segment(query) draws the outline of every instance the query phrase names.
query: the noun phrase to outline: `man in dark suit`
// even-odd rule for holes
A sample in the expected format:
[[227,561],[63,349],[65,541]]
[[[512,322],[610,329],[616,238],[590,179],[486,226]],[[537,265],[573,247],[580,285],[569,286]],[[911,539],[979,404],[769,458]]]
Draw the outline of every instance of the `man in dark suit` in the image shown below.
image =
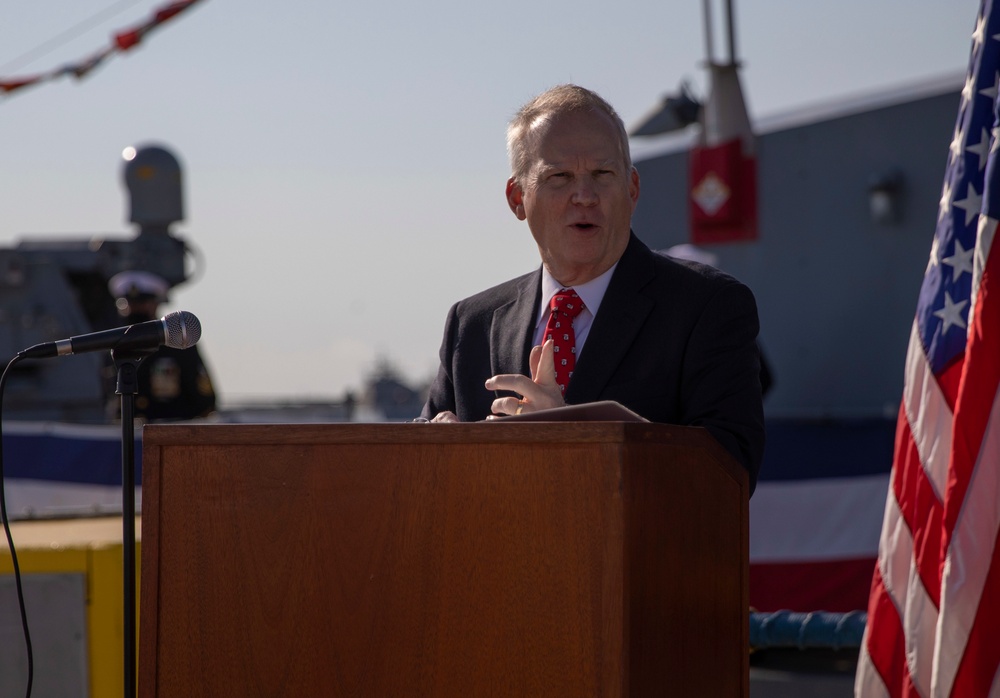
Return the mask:
[[[631,163],[625,126],[610,105],[593,92],[570,84],[550,89],[524,106],[509,124],[507,140],[513,174],[506,184],[506,198],[516,217],[527,222],[541,255],[542,268],[456,303],[449,312],[440,354],[441,365],[422,415],[437,422],[478,420],[600,400],[615,400],[651,421],[705,427],[748,471],[753,489],[763,452],[764,428],[756,337],[759,327],[755,301],[749,289],[724,273],[706,265],[670,259],[653,253],[629,229],[639,192],[639,175]],[[571,322],[575,335],[575,365],[564,393],[555,366],[556,341],[546,339],[551,297],[572,290],[585,307]]]

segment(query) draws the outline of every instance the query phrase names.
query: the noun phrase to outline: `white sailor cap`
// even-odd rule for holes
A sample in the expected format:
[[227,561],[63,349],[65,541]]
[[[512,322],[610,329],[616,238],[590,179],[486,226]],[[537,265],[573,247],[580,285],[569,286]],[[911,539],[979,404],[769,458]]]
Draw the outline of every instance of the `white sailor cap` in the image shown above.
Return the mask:
[[166,300],[168,291],[170,287],[167,281],[155,274],[144,271],[138,270],[121,272],[115,275],[109,280],[108,287],[113,297],[133,299],[133,300],[154,298],[162,302]]

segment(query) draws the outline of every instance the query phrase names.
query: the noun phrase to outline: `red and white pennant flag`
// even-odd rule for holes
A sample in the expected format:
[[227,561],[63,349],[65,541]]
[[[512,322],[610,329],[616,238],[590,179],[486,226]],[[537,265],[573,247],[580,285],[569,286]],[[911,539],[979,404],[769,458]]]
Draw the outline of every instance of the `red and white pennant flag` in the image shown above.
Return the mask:
[[140,43],[145,36],[158,27],[188,9],[200,0],[177,0],[157,9],[148,20],[132,28],[119,32],[114,35],[112,44],[101,49],[82,60],[47,72],[26,77],[8,78],[0,77],[0,97],[28,87],[69,75],[79,79],[84,77],[115,53],[128,51]]

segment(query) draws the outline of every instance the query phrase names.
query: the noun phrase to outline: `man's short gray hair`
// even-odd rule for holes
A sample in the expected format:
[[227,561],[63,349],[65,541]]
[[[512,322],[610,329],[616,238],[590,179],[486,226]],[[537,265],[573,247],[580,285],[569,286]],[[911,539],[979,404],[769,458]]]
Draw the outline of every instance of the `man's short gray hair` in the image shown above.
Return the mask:
[[630,171],[632,167],[627,133],[623,121],[611,105],[595,92],[573,84],[564,84],[549,89],[536,97],[520,108],[507,126],[507,150],[514,182],[526,187],[525,178],[528,172],[533,144],[531,134],[537,126],[562,114],[578,111],[592,111],[609,115],[618,130],[619,146],[626,171]]

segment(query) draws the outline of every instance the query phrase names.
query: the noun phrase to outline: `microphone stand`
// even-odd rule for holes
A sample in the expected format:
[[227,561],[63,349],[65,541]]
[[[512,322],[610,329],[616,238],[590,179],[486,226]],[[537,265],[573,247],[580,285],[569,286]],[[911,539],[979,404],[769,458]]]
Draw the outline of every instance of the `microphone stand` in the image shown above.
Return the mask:
[[123,581],[124,603],[123,627],[124,651],[124,698],[134,698],[136,694],[136,641],[135,508],[135,465],[134,398],[138,390],[137,370],[140,363],[157,350],[156,349],[141,351],[124,351],[112,350],[111,355],[117,370],[117,380],[116,393],[121,397],[123,526]]

